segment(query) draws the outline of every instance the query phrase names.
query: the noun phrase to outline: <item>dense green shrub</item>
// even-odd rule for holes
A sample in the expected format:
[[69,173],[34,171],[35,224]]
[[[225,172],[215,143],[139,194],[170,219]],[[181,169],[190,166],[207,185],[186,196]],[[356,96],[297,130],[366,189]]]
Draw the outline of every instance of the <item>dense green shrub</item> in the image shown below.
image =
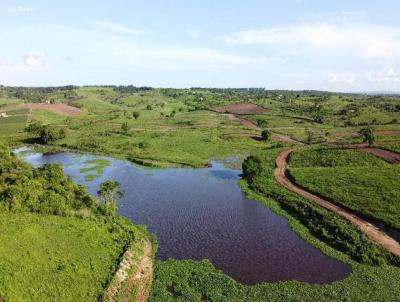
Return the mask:
[[0,211],[18,212],[27,211],[46,214],[68,215],[79,210],[87,209],[95,211],[100,207],[98,203],[87,191],[84,187],[74,183],[71,178],[65,176],[62,167],[56,164],[46,164],[39,168],[35,168],[22,162],[12,154],[5,147],[0,147],[1,151],[0,156]]

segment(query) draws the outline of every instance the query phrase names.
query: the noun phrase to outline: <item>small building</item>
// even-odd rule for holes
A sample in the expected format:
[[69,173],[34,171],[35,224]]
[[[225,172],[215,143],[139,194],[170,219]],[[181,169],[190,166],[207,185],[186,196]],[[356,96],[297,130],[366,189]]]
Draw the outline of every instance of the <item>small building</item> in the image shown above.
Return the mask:
[[0,118],[7,118],[8,116],[6,112],[0,112]]

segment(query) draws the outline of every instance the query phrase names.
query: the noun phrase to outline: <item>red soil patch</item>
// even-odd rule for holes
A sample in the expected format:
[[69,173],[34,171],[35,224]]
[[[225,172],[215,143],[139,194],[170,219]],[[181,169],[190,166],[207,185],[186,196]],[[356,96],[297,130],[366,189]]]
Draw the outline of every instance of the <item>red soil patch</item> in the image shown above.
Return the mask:
[[73,116],[79,115],[82,111],[78,108],[64,104],[53,104],[33,103],[27,103],[19,106],[21,108],[27,108],[31,110],[40,109],[42,109],[57,113],[62,114]]
[[243,114],[255,114],[262,113],[266,110],[265,109],[261,107],[254,104],[249,103],[246,103],[242,104],[233,104],[215,108],[215,112],[216,111],[220,113],[224,113]]

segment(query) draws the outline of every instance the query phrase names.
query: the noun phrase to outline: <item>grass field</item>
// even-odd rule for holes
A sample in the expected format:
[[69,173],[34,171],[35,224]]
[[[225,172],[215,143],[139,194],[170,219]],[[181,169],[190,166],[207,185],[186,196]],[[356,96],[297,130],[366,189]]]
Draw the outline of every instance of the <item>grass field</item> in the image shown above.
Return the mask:
[[400,229],[400,188],[399,184],[400,174],[400,166],[396,165],[391,165],[373,155],[356,150],[336,149],[313,149],[311,150],[303,150],[296,152],[291,156],[290,163],[290,172],[298,184],[312,191],[337,202],[366,216],[378,219],[383,221],[395,228]]
[[[238,121],[233,121],[212,111],[219,106],[250,101],[265,108],[264,112],[251,115],[240,116],[252,121],[264,120],[267,128],[276,133],[303,142],[315,142],[333,141],[337,139],[337,132],[342,135],[341,141],[353,141],[353,137],[342,134],[357,132],[364,125],[373,125],[377,129],[400,129],[396,119],[400,120],[400,113],[390,112],[385,108],[396,108],[397,100],[392,98],[380,99],[374,103],[367,98],[332,96],[305,96],[293,94],[269,93],[230,92],[202,90],[153,89],[134,92],[119,91],[110,87],[84,87],[73,90],[77,98],[72,101],[68,100],[68,104],[79,107],[81,111],[80,116],[68,116],[41,109],[34,109],[31,120],[66,128],[67,138],[53,143],[56,147],[103,154],[158,166],[183,165],[202,167],[212,158],[221,159],[236,155],[242,158],[255,151],[272,145],[277,142],[261,142],[251,138],[260,134],[257,130],[244,128]],[[55,92],[47,98],[58,100],[60,95]],[[15,100],[10,97],[9,104],[15,104]],[[126,122],[126,130],[121,129]],[[21,140],[27,137],[21,134]]]
[[6,118],[0,118],[0,135],[6,135],[17,134],[20,132],[22,132],[26,125],[27,117],[28,116],[22,115],[18,115],[16,116],[10,116]]
[[33,214],[12,214],[0,214],[0,227],[2,231],[0,235],[0,297],[8,301],[96,301],[103,293],[105,287],[116,268],[120,254],[124,251],[126,242],[130,240],[129,233],[119,232],[113,232],[111,223],[103,223],[90,220],[52,216],[45,216]]

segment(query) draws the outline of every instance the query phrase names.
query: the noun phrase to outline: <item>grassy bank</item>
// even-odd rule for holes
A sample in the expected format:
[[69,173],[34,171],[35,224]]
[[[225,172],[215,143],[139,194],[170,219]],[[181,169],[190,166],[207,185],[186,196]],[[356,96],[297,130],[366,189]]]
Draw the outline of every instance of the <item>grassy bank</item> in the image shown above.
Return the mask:
[[9,214],[0,214],[0,227],[2,231],[0,235],[1,244],[0,249],[0,297],[8,301],[94,301],[101,297],[104,289],[117,266],[119,257],[124,250],[127,243],[134,238],[133,233],[139,235],[140,231],[136,229],[127,222],[123,225],[103,221],[25,213]]

